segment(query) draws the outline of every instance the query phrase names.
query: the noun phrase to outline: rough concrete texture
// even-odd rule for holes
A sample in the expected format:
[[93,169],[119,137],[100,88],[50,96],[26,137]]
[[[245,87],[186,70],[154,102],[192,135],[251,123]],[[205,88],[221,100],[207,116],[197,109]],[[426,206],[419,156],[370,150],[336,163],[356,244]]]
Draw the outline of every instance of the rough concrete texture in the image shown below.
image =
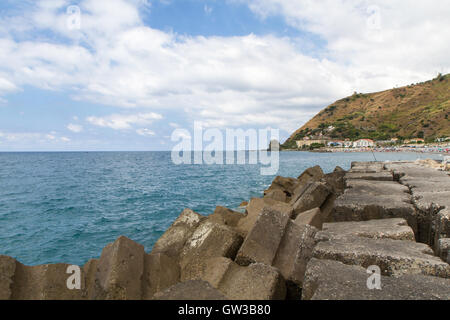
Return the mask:
[[321,208],[315,208],[301,213],[296,217],[295,222],[296,224],[301,225],[309,225],[313,226],[319,230],[322,230],[323,220],[324,222],[324,217],[320,209]]
[[393,176],[391,172],[386,171],[383,171],[379,172],[372,173],[362,172],[349,172],[345,174],[344,178],[345,180],[358,179],[366,180],[387,181],[393,181]]
[[[82,280],[80,290],[71,290],[67,288],[67,280],[70,275],[66,273],[67,269],[70,265],[66,264],[57,264],[33,266],[25,266],[17,262],[14,277],[14,281],[11,287],[12,291],[11,299],[16,300],[81,300],[87,297],[85,284]],[[81,279],[84,279],[84,275],[81,271]]]
[[232,227],[236,227],[238,223],[241,219],[245,217],[245,215],[239,212],[221,206],[217,206],[213,214],[209,215],[208,218],[209,221],[214,222],[228,226]]
[[444,262],[439,258],[433,255],[432,249],[425,244],[409,241],[386,239],[375,239],[360,237],[349,237],[334,239],[327,241],[322,241],[318,243],[314,250],[313,255],[316,258],[340,261],[346,264],[355,265],[359,265],[365,268],[371,265],[376,265],[380,267],[383,275],[393,276],[397,276],[405,274],[419,274],[450,278],[450,265]]
[[346,265],[340,262],[329,260],[320,260],[312,258],[308,264],[303,287],[302,296],[304,300],[450,300],[450,279],[446,279],[435,277],[420,275],[404,275],[398,278],[393,277],[381,276],[381,290],[367,288],[367,281],[370,274],[367,273],[366,269],[359,266],[350,265]]
[[0,300],[7,300],[11,299],[12,293],[11,286],[12,286],[16,268],[17,261],[9,256],[0,255]]
[[380,162],[357,162],[357,161],[351,163],[351,168],[348,172],[357,172],[374,173],[384,171],[385,167],[384,163]]
[[323,171],[320,166],[316,165],[316,166],[306,169],[298,178],[299,184],[304,185],[307,183],[311,182],[318,181],[323,178],[325,176]]
[[110,299],[114,300],[135,299],[141,299],[142,293],[142,289],[141,280],[143,276],[145,254],[143,246],[123,236],[121,236],[113,243],[107,245],[103,250],[97,265],[97,269],[95,277],[95,283],[93,297],[95,299]]
[[286,287],[284,278],[277,269],[268,265],[260,263],[254,263],[245,267],[235,264],[231,264],[230,268],[222,280],[219,286],[219,290],[223,293],[230,299],[235,300],[283,300],[286,296]]
[[148,300],[152,298],[154,294],[174,285],[180,281],[180,269],[175,260],[162,253],[145,254],[143,277],[142,280],[142,299]]
[[278,190],[280,190],[284,192],[288,198],[293,194],[293,192],[299,183],[298,179],[292,178],[287,178],[279,176],[277,176],[273,181],[271,185],[268,189],[264,191],[264,195],[265,195],[271,191]]
[[438,256],[440,256],[442,260],[448,263],[450,263],[450,238],[442,238],[438,240],[438,246],[437,244],[438,250],[437,249]]
[[205,220],[205,221],[201,223],[193,233],[191,237],[187,240],[185,245],[181,252],[179,260],[182,274],[185,269],[193,269],[198,263],[202,263],[202,260],[213,257],[225,257],[233,259],[241,245],[243,240],[241,236],[235,231],[229,227]]
[[274,200],[270,198],[252,198],[249,203],[246,209],[247,214],[245,218],[241,219],[238,223],[236,229],[241,236],[245,238],[254,225],[264,208],[269,208],[276,211],[281,212],[291,218],[293,214],[293,210],[292,206],[286,203]]
[[345,186],[345,182],[344,177],[346,173],[342,168],[338,167],[336,167],[334,171],[331,173],[325,174],[321,181],[327,182],[328,187],[329,185],[333,193],[339,195],[344,192]]
[[332,222],[355,221],[362,221],[375,219],[392,218],[404,218],[413,229],[416,235],[417,229],[417,222],[416,211],[414,207],[411,203],[411,199],[408,193],[408,188],[395,182],[381,181],[355,180],[347,180],[348,189],[340,196],[335,200],[334,209],[329,220]]
[[288,214],[269,208],[265,207],[245,239],[236,256],[236,262],[241,265],[248,265],[257,262],[264,263],[268,265],[272,265],[272,263],[284,234],[286,227],[290,220],[290,218]]
[[162,252],[168,256],[177,259],[185,243],[190,237],[201,221],[202,221],[206,218],[199,214],[189,209],[185,209],[169,228],[158,240],[155,244],[152,251],[154,253]]
[[157,300],[226,300],[227,298],[219,291],[206,281],[198,280],[189,280],[191,281],[182,282],[170,287],[163,291],[155,294],[154,299]]
[[301,288],[307,264],[312,256],[314,247],[316,243],[315,236],[317,229],[309,225],[299,225],[291,220],[290,220],[286,227],[286,229],[272,264],[275,268],[279,269],[284,278],[288,281],[289,297],[292,298],[300,298],[299,291],[298,289]]
[[307,184],[305,188],[302,189],[302,191],[294,195],[291,201],[294,211],[293,219],[300,213],[314,208],[319,207],[323,204],[330,194],[331,192],[330,188],[323,182],[312,182]]
[[408,225],[405,219],[399,218],[393,218],[391,219],[381,219],[358,222],[349,222],[327,223],[323,225],[323,231],[318,234],[317,237],[323,240],[329,240],[351,236],[363,237],[367,238],[378,239],[386,238],[396,240],[404,240],[415,241],[413,230]]
[[270,198],[274,200],[282,202],[286,202],[288,198],[287,197],[285,192],[279,189],[278,189],[267,192],[264,196],[266,198]]

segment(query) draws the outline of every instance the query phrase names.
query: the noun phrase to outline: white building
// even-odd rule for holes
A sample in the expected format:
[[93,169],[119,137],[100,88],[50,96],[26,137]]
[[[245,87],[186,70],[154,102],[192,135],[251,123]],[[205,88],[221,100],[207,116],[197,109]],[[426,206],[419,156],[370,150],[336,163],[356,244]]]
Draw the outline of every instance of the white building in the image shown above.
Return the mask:
[[375,143],[373,140],[369,139],[360,139],[358,140],[353,142],[353,147],[356,148],[361,148],[374,147]]

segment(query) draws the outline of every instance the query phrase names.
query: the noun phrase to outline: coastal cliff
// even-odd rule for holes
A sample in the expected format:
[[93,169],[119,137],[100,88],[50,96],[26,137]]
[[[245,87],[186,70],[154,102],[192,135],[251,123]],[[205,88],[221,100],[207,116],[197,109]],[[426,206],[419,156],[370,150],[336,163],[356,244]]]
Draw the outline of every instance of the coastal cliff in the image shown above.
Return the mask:
[[[156,243],[150,253],[146,253],[143,246],[123,236],[104,248],[99,259],[92,259],[81,267],[81,288],[68,289],[68,264],[26,266],[9,256],[0,256],[0,299],[65,299],[70,300],[103,299],[191,299],[195,300],[214,299],[264,300],[307,299],[450,299],[450,267],[449,263],[450,239],[450,180],[447,173],[413,162],[354,162],[348,172],[338,167],[326,175],[319,166],[308,169],[296,178],[276,177],[262,198],[252,198],[245,205],[245,214],[219,206],[210,216],[203,216],[186,208]],[[371,290],[367,285],[367,268],[379,267],[382,290]]]

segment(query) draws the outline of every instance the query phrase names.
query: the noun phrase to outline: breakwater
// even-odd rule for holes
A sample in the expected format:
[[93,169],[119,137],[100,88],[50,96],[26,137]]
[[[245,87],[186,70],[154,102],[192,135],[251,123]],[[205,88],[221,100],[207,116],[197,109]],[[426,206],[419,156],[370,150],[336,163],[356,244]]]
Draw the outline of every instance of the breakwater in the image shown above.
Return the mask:
[[[245,205],[245,214],[219,206],[210,216],[203,216],[186,208],[156,243],[152,251],[146,254],[143,246],[125,237],[121,237],[104,248],[99,259],[93,259],[79,267],[80,275],[79,287],[68,286],[68,264],[26,266],[8,256],[0,256],[0,299],[278,299],[450,299],[450,267],[448,260],[450,229],[450,181],[447,173],[412,162],[355,162],[348,172],[338,167],[331,173],[325,175],[319,166],[308,169],[296,178],[276,177],[262,197],[250,199]],[[367,286],[367,269],[374,266],[380,269],[379,279],[383,290],[374,290]]]

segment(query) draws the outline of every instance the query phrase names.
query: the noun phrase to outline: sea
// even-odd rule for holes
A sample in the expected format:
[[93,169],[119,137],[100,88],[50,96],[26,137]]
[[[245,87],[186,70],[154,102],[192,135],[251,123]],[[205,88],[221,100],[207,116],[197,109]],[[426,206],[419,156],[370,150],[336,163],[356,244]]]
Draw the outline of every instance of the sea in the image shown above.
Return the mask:
[[[123,235],[143,245],[148,253],[157,240],[186,207],[204,215],[212,214],[216,206],[225,206],[235,210],[242,202],[254,197],[261,197],[263,192],[271,183],[275,176],[261,175],[261,164],[174,164],[170,152],[50,152],[46,153],[0,153],[0,255],[8,255],[27,265],[63,263],[82,265],[92,258],[98,258],[106,245]],[[442,159],[440,154],[402,153],[339,153],[279,152],[279,176],[296,177],[309,167],[319,164],[325,172],[332,172],[337,165],[348,170],[352,161],[412,160],[429,158]]]

